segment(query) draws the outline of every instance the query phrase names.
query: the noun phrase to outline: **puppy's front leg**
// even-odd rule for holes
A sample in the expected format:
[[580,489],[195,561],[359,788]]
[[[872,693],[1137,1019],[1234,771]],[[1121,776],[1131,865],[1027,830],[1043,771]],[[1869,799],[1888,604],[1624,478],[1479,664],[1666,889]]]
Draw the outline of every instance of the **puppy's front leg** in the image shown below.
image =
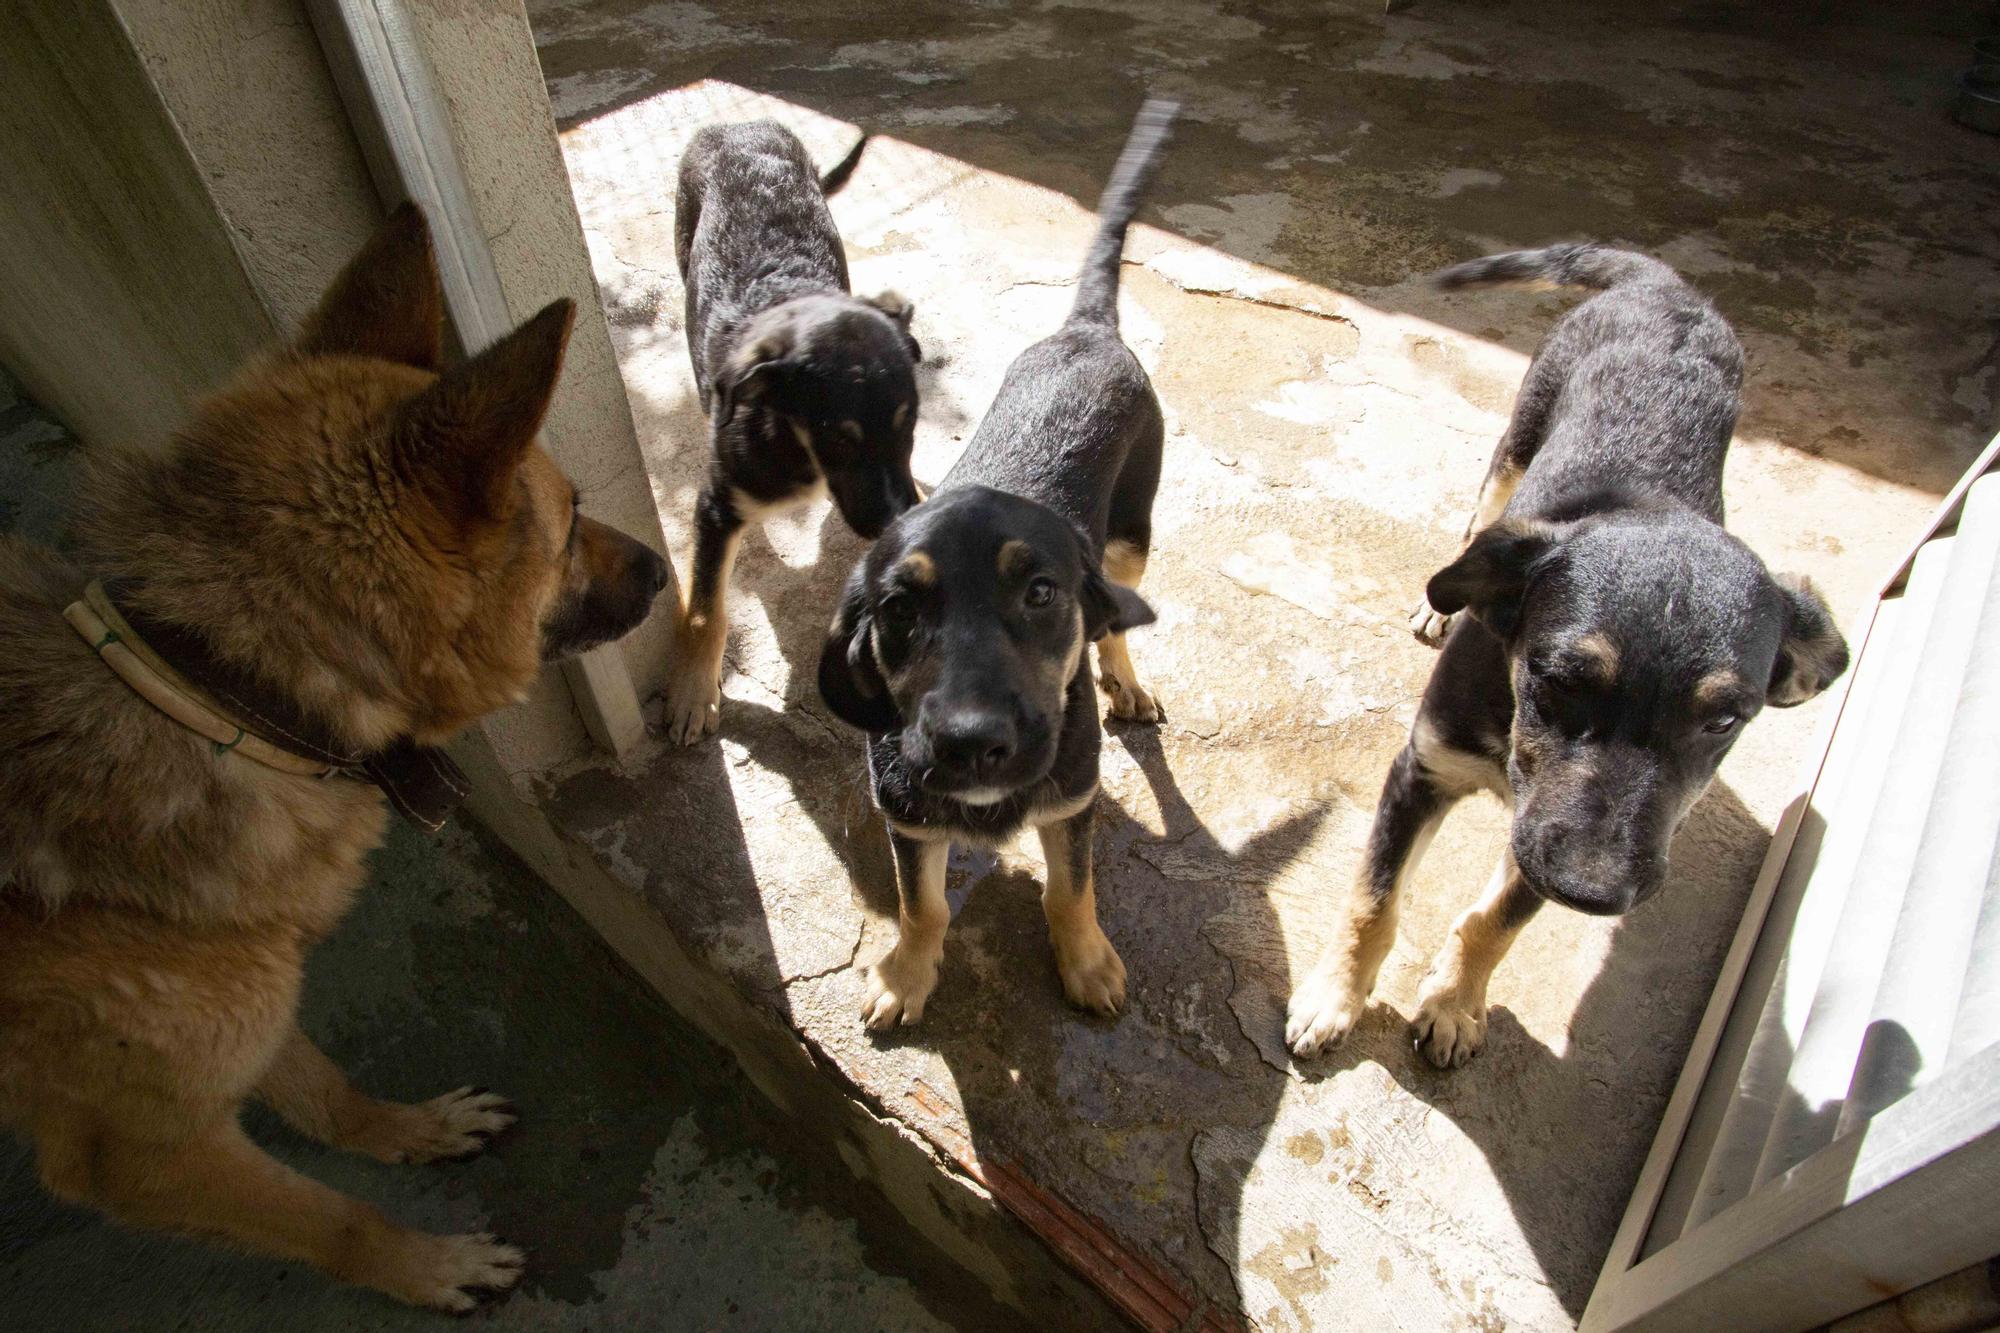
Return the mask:
[[1461,1068],[1484,1044],[1487,1026],[1486,991],[1490,976],[1542,902],[1521,877],[1510,852],[1504,852],[1481,899],[1454,922],[1448,942],[1438,954],[1419,991],[1418,1014],[1412,1026],[1414,1038],[1426,1057],[1439,1068]]
[[1343,924],[1310,973],[1289,998],[1286,1041],[1297,1055],[1309,1056],[1344,1039],[1363,1013],[1384,960],[1393,946],[1402,890],[1427,848],[1451,802],[1421,765],[1414,741],[1398,754],[1386,779],[1361,866],[1350,889]]
[[950,841],[942,836],[925,842],[912,839],[892,827],[890,837],[896,868],[899,899],[899,937],[889,953],[869,968],[862,1012],[867,1028],[879,1031],[919,1023],[928,997],[936,985],[950,913],[944,887]]
[[680,622],[674,675],[665,688],[665,726],[668,739],[675,744],[690,745],[717,731],[721,698],[719,684],[727,631],[726,594],[744,523],[726,491],[713,478],[703,489],[696,511],[696,546],[688,599]]
[[1071,1004],[1115,1017],[1126,999],[1126,973],[1121,959],[1101,928],[1095,908],[1093,863],[1094,800],[1072,816],[1038,827],[1047,865],[1047,880],[1042,900],[1065,993]]
[[414,1106],[373,1099],[353,1088],[342,1072],[294,1023],[274,1061],[257,1082],[256,1095],[298,1132],[319,1142],[393,1164],[461,1159],[482,1152],[492,1138],[516,1121],[512,1106],[505,1098],[477,1088],[463,1088]]

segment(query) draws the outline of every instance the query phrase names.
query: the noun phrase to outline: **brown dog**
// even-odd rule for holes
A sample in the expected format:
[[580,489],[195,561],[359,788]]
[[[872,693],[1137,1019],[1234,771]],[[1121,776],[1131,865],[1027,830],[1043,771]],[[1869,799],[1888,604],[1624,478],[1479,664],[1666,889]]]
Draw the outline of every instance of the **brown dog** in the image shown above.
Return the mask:
[[[440,373],[441,297],[423,216],[405,206],[339,276],[299,335],[202,403],[165,453],[102,466],[84,499],[85,569],[38,548],[0,537],[0,1128],[27,1136],[48,1189],[127,1223],[194,1233],[314,1267],[416,1304],[459,1311],[518,1280],[522,1252],[487,1235],[427,1235],[289,1170],[252,1144],[237,1123],[242,1100],[257,1096],[306,1136],[391,1163],[473,1154],[514,1118],[504,1099],[468,1088],[416,1106],[379,1102],[355,1090],[294,1022],[304,955],[346,911],[386,822],[383,794],[347,758],[413,757],[433,780],[452,772],[429,747],[526,693],[543,661],[621,635],[641,620],[667,577],[663,561],[642,544],[575,514],[576,492],[534,440],[556,384],[574,310],[559,300],[486,352]],[[208,683],[176,692],[238,730],[225,743],[157,700],[161,679]],[[148,694],[125,673],[156,650],[167,669]]]

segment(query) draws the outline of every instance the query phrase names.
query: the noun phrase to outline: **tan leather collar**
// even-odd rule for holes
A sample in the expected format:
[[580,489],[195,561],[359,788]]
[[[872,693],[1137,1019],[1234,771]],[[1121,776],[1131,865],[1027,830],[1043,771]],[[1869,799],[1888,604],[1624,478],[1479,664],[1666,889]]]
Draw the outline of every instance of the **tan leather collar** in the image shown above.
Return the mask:
[[147,620],[118,606],[135,585],[93,580],[81,598],[64,609],[64,618],[128,687],[174,721],[210,741],[217,757],[235,754],[287,775],[361,780],[376,785],[400,814],[427,832],[436,832],[470,791],[464,774],[443,750],[401,738],[380,751],[362,752],[340,742],[283,696],[215,658],[200,635],[171,623]]

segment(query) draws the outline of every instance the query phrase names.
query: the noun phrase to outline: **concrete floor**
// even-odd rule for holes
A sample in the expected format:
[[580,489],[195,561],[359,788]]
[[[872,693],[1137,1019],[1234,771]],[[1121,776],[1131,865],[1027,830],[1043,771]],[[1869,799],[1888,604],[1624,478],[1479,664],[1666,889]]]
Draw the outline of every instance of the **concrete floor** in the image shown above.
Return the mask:
[[858,743],[815,699],[811,670],[834,591],[861,547],[823,507],[773,522],[740,561],[721,740],[567,773],[549,787],[552,805],[718,974],[788,1020],[815,1055],[951,1160],[1012,1166],[1105,1228],[1194,1302],[1267,1328],[1561,1328],[1581,1310],[1768,837],[1828,704],[1768,715],[1752,726],[1678,840],[1670,890],[1622,922],[1544,912],[1497,975],[1489,1049],[1465,1071],[1441,1075],[1410,1052],[1403,1018],[1449,920],[1482,885],[1505,828],[1497,804],[1471,803],[1447,825],[1415,883],[1373,1017],[1336,1056],[1295,1063],[1281,1046],[1283,997],[1317,952],[1433,657],[1402,629],[1422,582],[1449,557],[1529,352],[1570,295],[1431,292],[1421,274],[1478,252],[1584,235],[1643,247],[1681,266],[1734,320],[1750,353],[1746,408],[1727,480],[1734,527],[1777,568],[1810,572],[1850,623],[1996,422],[1994,170],[2000,143],[1949,123],[1949,91],[1978,30],[1979,6],[1490,4],[1477,6],[1097,1],[768,8],[751,0],[531,2],[578,200],[671,540],[682,562],[706,438],[687,369],[671,243],[678,148],[702,121],[775,113],[830,163],[862,128],[879,136],[835,205],[858,288],[909,294],[927,356],[917,474],[935,479],[970,433],[1011,357],[1059,322],[1104,174],[1144,89],[1180,96],[1186,116],[1128,257],[1124,328],[1165,400],[1170,435],[1147,594],[1162,615],[1132,646],[1170,713],[1163,728],[1113,730],[1096,853],[1103,920],[1131,970],[1130,1011],[1107,1024],[1063,1008],[1025,851],[959,866],[943,979],[922,1027],[876,1041],[858,1024],[859,970],[888,944],[889,874],[861,784]]
[[[537,1330],[818,1328],[846,1332],[1008,1328],[982,1293],[936,1263],[903,1223],[838,1165],[809,1161],[725,1055],[675,1017],[552,892],[510,859],[456,825],[432,841],[397,824],[355,912],[314,956],[305,993],[304,1024],[362,1087],[414,1100],[468,1082],[486,1082],[515,1098],[523,1120],[489,1152],[468,1163],[391,1169],[302,1142],[258,1108],[248,1118],[253,1133],[288,1163],[414,1223],[441,1230],[496,1230],[531,1251],[521,1289],[475,1317],[483,1328]],[[42,1330],[435,1330],[440,1318],[287,1266],[169,1237],[124,1232],[42,1193],[23,1145],[0,1137],[0,1330]],[[0,530],[55,541],[67,505],[74,441],[0,382]]]

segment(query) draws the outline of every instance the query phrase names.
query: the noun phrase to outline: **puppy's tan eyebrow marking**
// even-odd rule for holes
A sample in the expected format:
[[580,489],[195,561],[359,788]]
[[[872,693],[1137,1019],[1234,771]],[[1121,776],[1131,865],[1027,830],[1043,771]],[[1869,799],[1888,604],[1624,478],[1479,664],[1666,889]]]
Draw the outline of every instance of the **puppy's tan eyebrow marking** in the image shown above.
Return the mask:
[[906,401],[898,405],[892,417],[892,428],[901,429],[910,419],[912,412],[912,404]]
[[1580,637],[1571,644],[1571,651],[1581,658],[1587,670],[1602,682],[1608,683],[1616,677],[1620,665],[1621,655],[1617,645],[1602,631],[1593,631]]
[[923,586],[931,586],[936,581],[936,568],[934,562],[927,552],[919,550],[910,552],[899,561],[896,568],[902,577],[913,583]]
[[1723,668],[1708,673],[1696,683],[1693,693],[1695,703],[1698,708],[1707,709],[1734,702],[1746,692],[1747,682],[1733,669]]
[[997,567],[1001,576],[1012,576],[1024,571],[1033,561],[1033,550],[1024,542],[1017,540],[1008,540],[1001,545],[998,552]]

